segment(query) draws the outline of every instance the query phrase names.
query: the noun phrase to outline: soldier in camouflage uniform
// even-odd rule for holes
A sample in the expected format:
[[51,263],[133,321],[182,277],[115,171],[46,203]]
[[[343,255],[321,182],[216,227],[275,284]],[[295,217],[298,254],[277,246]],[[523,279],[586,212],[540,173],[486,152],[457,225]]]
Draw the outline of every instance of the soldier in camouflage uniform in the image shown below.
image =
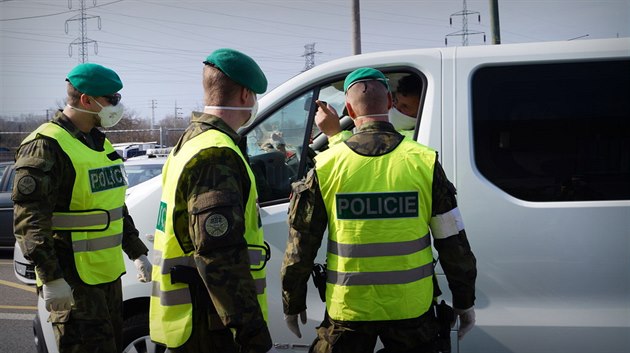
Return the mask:
[[[164,211],[156,229],[155,249],[162,252],[162,260],[155,259],[154,276],[155,285],[151,305],[151,336],[153,340],[167,345],[172,352],[237,352],[258,353],[274,351],[266,320],[265,278],[256,271],[262,269],[257,260],[250,260],[249,253],[253,251],[251,240],[258,235],[262,244],[262,227],[258,213],[255,180],[244,157],[247,153],[239,147],[240,138],[236,131],[253,120],[257,107],[256,94],[266,91],[267,81],[257,64],[247,55],[231,49],[218,49],[206,58],[203,76],[205,112],[193,112],[190,124],[172,151],[164,167],[162,203]],[[169,302],[169,298],[183,291],[190,292],[175,302]],[[258,266],[254,271],[250,266],[255,261]],[[174,326],[183,332],[173,333]]]
[[[122,109],[118,92],[123,86],[115,72],[96,64],[82,64],[72,69],[67,78],[67,106],[25,139],[16,154],[16,174],[12,198],[14,202],[14,234],[25,257],[34,263],[38,281],[38,292],[45,301],[60,352],[122,352],[122,296],[120,276],[125,272],[121,248],[139,266],[141,281],[150,281],[150,264],[146,256],[148,250],[141,240],[124,203],[124,197],[126,186],[122,161],[102,132],[95,127],[112,126],[120,119]],[[120,214],[114,209],[109,209],[109,222],[103,227],[116,230],[108,237],[94,238],[100,232],[74,232],[59,229],[59,221],[68,216],[64,211],[72,210],[75,217],[69,223],[74,224],[81,222],[81,205],[89,205],[90,200],[103,197],[114,205],[122,205]],[[92,180],[93,190],[86,190],[87,169],[94,171],[103,162],[102,175],[106,185],[99,185],[99,179]],[[103,161],[88,164],[81,156]],[[107,208],[101,203],[98,208]]]
[[[377,70],[363,67],[348,75],[345,82],[346,106],[358,130],[343,143],[338,143],[316,157],[316,166],[303,181],[294,183],[289,212],[289,236],[281,270],[285,319],[290,330],[301,337],[297,316],[305,323],[307,282],[312,270],[315,257],[322,241],[324,232],[328,227],[328,272],[326,290],[327,311],[310,351],[319,353],[342,352],[373,352],[377,337],[384,343],[386,352],[437,352],[438,327],[432,306],[434,292],[432,284],[433,267],[428,227],[452,292],[456,316],[460,319],[459,338],[463,337],[474,325],[476,261],[470,248],[457,206],[455,188],[447,179],[435,152],[401,135],[386,119],[392,102],[385,77]],[[391,217],[375,206],[368,213],[357,207],[351,217],[344,216],[343,200],[352,194],[357,202],[366,194],[362,184],[377,188],[374,199],[391,191],[402,193],[397,184],[424,177],[417,195],[405,210],[412,210],[412,219],[408,214]],[[398,279],[410,274],[396,267],[399,263],[416,264],[421,253],[421,268],[410,278]],[[400,147],[424,157],[424,162],[420,162],[395,154]],[[317,122],[328,120],[323,115],[337,116],[320,101]],[[423,227],[420,232],[399,226],[402,222]],[[379,185],[396,176],[396,181],[388,185],[389,189],[378,189]],[[372,222],[380,222],[380,232],[369,232]],[[379,159],[386,158],[389,153],[397,158],[387,163],[379,164]],[[422,283],[410,291],[403,289],[415,283]],[[403,297],[407,298],[392,308],[391,303]],[[393,207],[394,203],[386,202],[384,208]],[[369,168],[361,174],[365,165],[378,166]],[[408,305],[407,300],[421,305]],[[412,241],[398,242],[410,237]],[[344,232],[353,236],[344,238]],[[350,162],[353,169],[345,168]]]

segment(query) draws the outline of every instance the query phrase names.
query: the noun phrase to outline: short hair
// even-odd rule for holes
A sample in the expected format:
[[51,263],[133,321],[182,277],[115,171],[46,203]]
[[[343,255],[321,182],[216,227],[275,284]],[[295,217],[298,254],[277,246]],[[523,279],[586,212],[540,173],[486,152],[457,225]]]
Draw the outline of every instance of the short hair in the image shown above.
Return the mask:
[[82,93],[75,88],[69,81],[67,84],[67,104],[75,107],[79,104]]
[[351,86],[348,90],[346,99],[353,109],[355,113],[359,116],[384,113],[388,111],[388,100],[389,90],[380,82],[375,80],[359,82]]
[[204,90],[204,100],[206,105],[223,105],[230,104],[230,102],[236,94],[238,94],[243,87],[231,79],[224,73],[212,64],[205,64],[203,71],[203,78],[202,82]]
[[416,96],[420,97],[422,89],[422,82],[419,76],[411,74],[404,77],[399,80],[397,86],[396,93],[405,96]]

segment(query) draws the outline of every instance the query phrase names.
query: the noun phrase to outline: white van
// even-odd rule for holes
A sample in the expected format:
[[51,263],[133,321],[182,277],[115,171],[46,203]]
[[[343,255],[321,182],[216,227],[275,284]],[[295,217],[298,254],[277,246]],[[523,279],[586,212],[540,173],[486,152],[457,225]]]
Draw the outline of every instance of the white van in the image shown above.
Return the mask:
[[[312,164],[313,155],[327,148],[327,142],[314,125],[315,99],[325,100],[342,113],[344,97],[342,86],[345,76],[358,67],[373,67],[385,72],[394,91],[400,78],[412,74],[421,80],[422,100],[414,138],[438,151],[445,171],[458,190],[458,198],[470,243],[478,261],[477,298],[477,326],[460,342],[453,330],[452,352],[625,352],[630,346],[630,38],[617,39],[409,50],[358,55],[329,62],[296,76],[260,99],[260,110],[255,124],[239,133],[247,137],[248,154],[258,182],[265,239],[271,244],[272,258],[267,268],[271,334],[279,350],[304,352],[315,336],[315,326],[322,320],[324,308],[313,285],[309,282],[308,313],[309,321],[300,340],[288,332],[282,317],[279,272],[288,232],[286,221],[290,183],[303,177]],[[152,234],[160,187],[158,177],[137,187],[127,202],[142,234]],[[126,318],[135,318],[137,332],[145,332],[150,286],[136,283],[133,265],[123,279]],[[447,302],[450,294],[443,276],[438,277]],[[269,144],[270,136],[281,136],[285,146]],[[342,126],[352,129],[350,120],[342,117]],[[324,243],[318,257],[323,260],[326,247]],[[139,346],[128,351],[143,351]],[[144,346],[148,340],[138,340]]]

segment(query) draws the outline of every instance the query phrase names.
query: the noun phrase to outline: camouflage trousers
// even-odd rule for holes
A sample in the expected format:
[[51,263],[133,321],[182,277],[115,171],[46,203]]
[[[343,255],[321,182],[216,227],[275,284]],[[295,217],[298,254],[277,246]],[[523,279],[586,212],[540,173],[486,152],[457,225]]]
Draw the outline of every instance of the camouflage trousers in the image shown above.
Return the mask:
[[120,279],[110,283],[97,285],[87,285],[81,282],[67,279],[72,289],[75,304],[70,311],[54,311],[50,313],[49,320],[52,324],[58,348],[60,353],[81,353],[85,352],[104,353],[118,353],[122,351],[122,327],[123,323],[122,312],[122,291]]
[[432,309],[418,318],[392,321],[364,321],[360,322],[336,321],[331,319],[326,312],[323,323],[317,328],[317,336],[310,348],[309,353],[373,353],[379,337],[384,346],[378,353],[437,353],[436,342],[438,335],[438,324]]

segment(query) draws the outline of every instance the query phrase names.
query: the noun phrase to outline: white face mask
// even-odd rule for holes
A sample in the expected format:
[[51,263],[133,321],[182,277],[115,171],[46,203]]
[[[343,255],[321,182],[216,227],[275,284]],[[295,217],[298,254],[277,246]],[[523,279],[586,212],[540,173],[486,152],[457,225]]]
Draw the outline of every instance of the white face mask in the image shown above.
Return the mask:
[[256,117],[258,109],[258,102],[256,97],[255,100],[253,107],[252,105],[250,116],[248,120],[244,123],[242,127],[245,128],[251,125],[254,121]]
[[96,104],[102,108],[100,112],[90,111],[74,107],[68,104],[66,105],[70,108],[77,111],[94,114],[98,115],[100,119],[100,126],[106,128],[113,127],[122,119],[122,115],[124,110],[123,104],[119,102],[117,105],[102,106],[98,101],[94,100]]
[[243,111],[249,110],[250,111],[250,115],[248,119],[241,127],[241,128],[245,128],[251,125],[254,121],[255,120],[258,108],[258,102],[256,96],[253,97],[255,97],[255,101],[253,106],[251,107],[243,107],[221,106],[205,106],[204,108],[205,110],[214,109],[226,110]]
[[94,101],[102,108],[98,115],[100,117],[101,125],[102,127],[107,128],[115,126],[122,118],[122,116],[124,109],[123,105],[120,102],[115,105],[110,105],[103,107],[98,101]]
[[416,119],[408,116],[404,114],[395,108],[393,107],[389,111],[388,117],[390,122],[396,130],[411,130],[415,128],[416,123]]

